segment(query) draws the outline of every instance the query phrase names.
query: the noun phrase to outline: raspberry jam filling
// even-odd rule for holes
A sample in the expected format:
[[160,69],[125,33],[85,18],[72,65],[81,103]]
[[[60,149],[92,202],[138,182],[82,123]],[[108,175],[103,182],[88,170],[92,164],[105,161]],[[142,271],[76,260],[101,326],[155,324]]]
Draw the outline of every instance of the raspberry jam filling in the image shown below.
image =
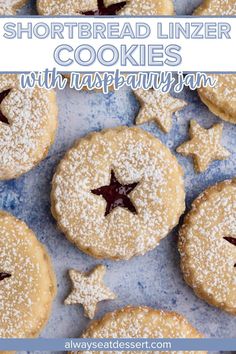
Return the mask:
[[112,4],[107,7],[105,7],[104,2],[104,0],[97,0],[97,10],[94,11],[90,10],[92,11],[81,12],[81,14],[89,16],[104,16],[115,15],[126,5],[126,1],[124,1],[117,3]]
[[[9,89],[7,90],[6,90],[2,92],[0,92],[0,106],[2,102],[7,95],[8,97],[8,93],[9,94],[11,90]],[[1,122],[9,125],[9,121],[8,120],[4,115],[1,110],[0,108],[0,120]]]
[[0,281],[5,280],[3,279],[11,277],[11,274],[2,272],[0,272]]
[[236,246],[236,238],[232,237],[224,237],[225,240],[232,244]]
[[[236,246],[236,238],[232,237],[224,237],[224,239],[235,246]],[[236,267],[236,263],[235,262],[234,267]]]
[[115,175],[114,171],[111,171],[111,175],[110,184],[106,186],[103,186],[93,190],[91,190],[92,193],[99,196],[101,195],[106,201],[107,205],[106,206],[105,216],[106,216],[111,213],[111,211],[117,207],[120,207],[128,209],[131,213],[137,214],[137,213],[136,209],[128,195],[135,189],[139,182],[125,185],[122,185],[117,179]]

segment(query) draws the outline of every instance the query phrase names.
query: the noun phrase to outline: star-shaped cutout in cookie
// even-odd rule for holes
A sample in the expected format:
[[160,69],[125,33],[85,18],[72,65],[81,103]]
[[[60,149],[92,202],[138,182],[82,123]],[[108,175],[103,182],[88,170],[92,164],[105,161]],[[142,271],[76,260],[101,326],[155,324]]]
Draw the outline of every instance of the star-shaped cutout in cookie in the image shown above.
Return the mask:
[[166,133],[168,133],[172,126],[172,114],[184,108],[188,104],[184,101],[173,97],[170,94],[161,92],[161,91],[150,89],[151,90],[138,89],[133,92],[140,103],[141,107],[138,114],[136,118],[136,124],[142,124],[151,121],[155,121],[160,128],[162,130]]
[[1,281],[12,276],[11,275],[10,273],[0,272],[0,281]]
[[229,237],[224,237],[224,239],[233,245],[236,246],[236,238],[235,237],[227,236]]
[[106,216],[111,213],[112,210],[118,207],[126,208],[127,209],[131,212],[135,214],[137,213],[134,205],[129,197],[129,194],[135,189],[138,184],[138,182],[133,183],[124,185],[119,182],[115,175],[114,171],[111,171],[111,175],[110,184],[106,186],[103,186],[93,190],[91,192],[96,195],[101,196],[105,199],[106,203],[106,207],[105,216]]
[[199,125],[196,121],[192,120],[190,123],[190,130],[189,132],[191,140],[184,143],[177,148],[177,152],[185,156],[192,156],[194,161],[195,168],[197,172],[204,172],[208,167],[211,162],[215,160],[222,160],[228,158],[230,155],[229,151],[221,145],[221,141],[223,129],[223,124],[216,124],[209,129],[205,129]]
[[[235,246],[236,246],[236,238],[235,237],[227,236],[228,237],[223,237],[225,240]],[[236,267],[236,263],[235,262],[234,267]]]
[[67,297],[64,303],[67,304],[81,304],[84,308],[84,312],[86,317],[93,319],[95,314],[97,303],[104,300],[115,299],[116,295],[109,289],[104,285],[103,280],[106,271],[106,267],[102,265],[97,265],[89,274],[82,273],[76,270],[69,270],[69,275],[71,279],[73,286],[71,294]]
[[83,15],[92,16],[108,16],[115,15],[126,5],[126,1],[124,1],[112,4],[106,7],[104,3],[104,0],[97,0],[97,10],[93,11],[93,10],[82,12]]
[[[0,107],[2,102],[5,98],[6,97],[7,97],[11,90],[9,89],[7,90],[2,91],[4,92],[0,92]],[[1,110],[1,106],[0,109],[0,122],[5,123],[3,124],[8,124],[9,126],[9,122],[8,120],[2,112]]]

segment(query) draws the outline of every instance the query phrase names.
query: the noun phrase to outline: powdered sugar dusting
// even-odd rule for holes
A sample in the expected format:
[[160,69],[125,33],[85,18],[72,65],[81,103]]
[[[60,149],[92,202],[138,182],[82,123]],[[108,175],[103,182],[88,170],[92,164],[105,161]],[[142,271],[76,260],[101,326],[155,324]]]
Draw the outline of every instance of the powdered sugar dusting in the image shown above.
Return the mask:
[[53,140],[57,123],[56,118],[57,111],[54,93],[39,88],[22,90],[19,85],[19,77],[16,75],[0,75],[0,92],[10,89],[10,93],[5,97],[1,104],[0,108],[2,112],[8,119],[9,125],[0,122],[0,179],[6,179],[13,178],[29,170],[44,157]]
[[155,121],[164,132],[169,132],[172,126],[172,114],[184,108],[188,104],[181,99],[177,99],[166,93],[162,93],[161,91],[153,90],[147,90],[139,89],[134,91],[134,93],[141,105],[140,110],[136,119],[136,124],[141,124],[150,121]]
[[51,302],[54,295],[54,286],[51,275],[51,270],[48,269],[47,258],[44,251],[32,232],[26,225],[9,214],[1,212],[0,217],[0,272],[5,272],[11,274],[11,277],[3,279],[0,284],[0,338],[11,337],[20,338],[31,337],[37,335],[48,318]]
[[229,312],[236,314],[236,269],[234,265],[236,262],[236,247],[224,239],[224,237],[236,237],[236,180],[222,182],[206,190],[193,204],[192,209],[186,219],[180,233],[179,249],[181,256],[181,265],[186,280],[199,296],[214,305],[222,308]]
[[[236,75],[227,75],[212,75],[213,79],[217,79],[217,83],[215,87],[205,87],[199,89],[200,96],[203,101],[209,108],[212,112],[223,119],[232,123],[236,123]],[[201,6],[196,10],[194,14],[200,16],[236,16],[236,0],[205,0]]]
[[[66,155],[60,164],[53,179],[52,202],[52,210],[62,230],[72,242],[84,251],[98,257],[121,259],[127,259],[138,254],[143,254],[157,245],[160,239],[166,236],[168,232],[177,224],[178,220],[184,209],[184,190],[181,170],[175,158],[166,147],[150,134],[138,128],[119,127],[98,133],[94,133],[79,141]],[[139,182],[138,186],[128,195],[137,210],[137,215],[124,208],[116,208],[104,218],[106,203],[103,197],[92,194],[91,190],[109,184],[112,168],[121,184]]]
[[[102,319],[92,323],[84,333],[82,337],[95,338],[200,338],[203,336],[182,316],[173,312],[168,312],[140,306],[141,307],[128,307],[106,314]],[[159,351],[152,351],[149,353],[163,353]],[[135,351],[129,351],[125,353],[135,353]],[[146,351],[141,351],[141,353],[146,353]],[[187,353],[196,353],[192,351]],[[116,353],[111,351],[108,353]],[[86,354],[89,352],[84,352],[82,353]],[[197,352],[201,354],[205,352]]]
[[201,88],[198,90],[201,98],[207,105],[211,111],[215,114],[219,116],[223,119],[232,123],[236,123],[236,75],[225,75],[212,75],[213,79],[217,79],[217,83],[215,87],[209,87]]
[[18,9],[19,9],[24,5],[25,5],[27,1],[25,0],[0,0],[0,16],[6,15],[7,16],[11,15],[15,15]]
[[76,270],[70,270],[69,273],[71,280],[73,284],[73,288],[71,293],[64,302],[68,305],[73,304],[82,304],[84,308],[85,315],[91,319],[94,318],[95,313],[98,302],[105,300],[114,299],[117,297],[112,291],[107,288],[103,282],[103,278],[106,271],[106,267],[102,265],[98,265],[88,274],[84,274]]
[[[97,10],[97,0],[83,0],[79,1],[71,0],[38,0],[37,3],[38,12],[43,15],[79,15],[83,12],[92,10],[93,11]],[[116,14],[119,15],[129,15],[133,16],[138,15],[173,15],[173,4],[172,0],[155,0],[157,1],[149,0],[128,0],[126,6]],[[123,0],[105,0],[104,3],[106,7],[112,4],[121,2]]]
[[221,141],[223,128],[223,124],[217,124],[209,129],[205,129],[196,122],[193,119],[190,123],[190,136],[191,140],[185,142],[177,148],[177,152],[182,154],[186,156],[192,156],[194,160],[194,163],[196,171],[201,172],[205,171],[208,167],[211,162],[215,160],[222,160],[228,158],[230,155],[229,151],[222,146]]
[[200,16],[232,16],[236,15],[236,1],[234,0],[204,0],[201,6],[196,9],[194,14]]

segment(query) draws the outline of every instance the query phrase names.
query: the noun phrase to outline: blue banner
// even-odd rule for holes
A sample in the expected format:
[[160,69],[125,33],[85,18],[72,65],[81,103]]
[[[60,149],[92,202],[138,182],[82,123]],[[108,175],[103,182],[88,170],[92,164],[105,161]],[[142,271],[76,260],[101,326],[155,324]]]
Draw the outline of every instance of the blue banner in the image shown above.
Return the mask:
[[0,339],[0,350],[9,351],[15,350],[20,351],[51,351],[49,350],[58,351],[109,351],[113,350],[118,351],[159,351],[157,350],[166,351],[188,351],[192,350],[199,351],[231,351],[236,350],[236,338],[215,338],[193,339],[168,339],[170,338],[162,339],[139,338],[117,339],[93,339],[89,338],[83,339],[69,338],[59,339],[46,339],[41,338],[37,339]]

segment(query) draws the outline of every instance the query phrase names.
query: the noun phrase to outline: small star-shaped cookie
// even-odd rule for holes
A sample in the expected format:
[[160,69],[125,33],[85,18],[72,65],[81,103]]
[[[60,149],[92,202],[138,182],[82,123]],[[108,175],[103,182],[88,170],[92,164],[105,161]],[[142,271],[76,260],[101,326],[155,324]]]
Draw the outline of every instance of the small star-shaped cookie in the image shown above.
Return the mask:
[[140,124],[151,121],[155,121],[160,128],[166,133],[168,133],[172,126],[172,114],[184,108],[188,104],[184,101],[173,97],[170,94],[155,90],[152,89],[148,90],[138,89],[133,92],[141,105],[141,107],[137,117],[136,118],[136,124]]
[[221,140],[223,128],[223,124],[216,124],[209,129],[205,129],[199,125],[196,121],[192,120],[190,123],[190,130],[189,132],[191,140],[184,143],[177,148],[177,152],[186,156],[192,156],[194,161],[195,168],[197,172],[202,172],[206,170],[211,162],[215,160],[221,160],[225,159],[230,156],[229,151],[221,145]]
[[82,304],[84,308],[84,313],[88,318],[93,319],[95,314],[97,303],[101,301],[111,299],[115,299],[116,295],[104,285],[103,280],[106,271],[106,267],[102,265],[97,265],[89,274],[85,274],[73,269],[69,270],[69,275],[71,279],[73,286],[71,294],[67,297],[64,303],[67,304]]

